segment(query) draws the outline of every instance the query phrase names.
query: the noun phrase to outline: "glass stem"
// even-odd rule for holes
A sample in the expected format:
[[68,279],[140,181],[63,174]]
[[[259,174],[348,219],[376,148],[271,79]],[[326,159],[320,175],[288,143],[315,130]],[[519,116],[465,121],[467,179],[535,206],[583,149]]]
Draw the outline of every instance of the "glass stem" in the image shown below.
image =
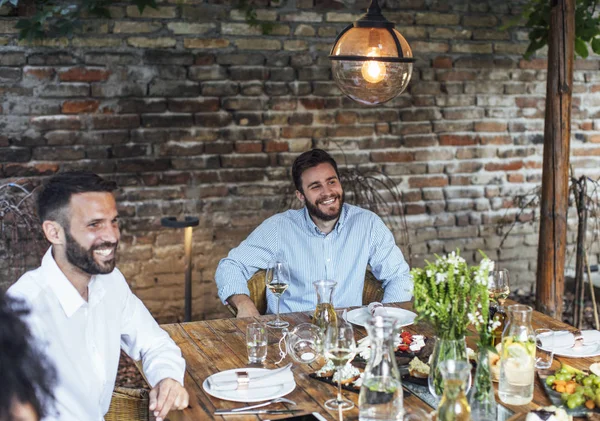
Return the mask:
[[280,310],[280,295],[278,295],[277,298],[277,307],[276,318],[276,322],[280,322],[279,314]]
[[337,369],[339,379],[338,380],[338,391],[337,400],[340,405],[343,400],[342,395],[342,394],[341,371],[343,367],[344,366],[338,366]]

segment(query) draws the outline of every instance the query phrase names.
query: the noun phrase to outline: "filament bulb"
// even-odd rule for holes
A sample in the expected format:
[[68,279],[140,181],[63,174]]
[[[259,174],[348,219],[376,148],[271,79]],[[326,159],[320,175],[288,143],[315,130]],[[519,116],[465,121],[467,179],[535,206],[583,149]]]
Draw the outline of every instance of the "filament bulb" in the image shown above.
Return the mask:
[[[370,60],[366,60],[363,65],[361,72],[363,77],[367,82],[372,83],[379,83],[385,78],[386,74],[386,67],[384,63],[378,61]],[[368,57],[378,57],[377,51],[377,47],[372,47],[367,54]]]

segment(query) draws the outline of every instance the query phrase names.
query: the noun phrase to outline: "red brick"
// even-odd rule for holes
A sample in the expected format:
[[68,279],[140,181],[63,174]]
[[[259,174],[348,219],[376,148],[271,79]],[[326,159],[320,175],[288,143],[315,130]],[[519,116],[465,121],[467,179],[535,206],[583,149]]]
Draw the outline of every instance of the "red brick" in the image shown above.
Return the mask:
[[458,175],[451,175],[450,178],[450,184],[454,186],[460,185],[464,186],[465,185],[470,185],[471,183],[471,178],[470,176]]
[[307,110],[325,109],[325,100],[322,98],[303,98],[299,100],[299,101],[301,105],[302,106]]
[[414,161],[414,154],[411,152],[389,151],[383,152],[371,152],[370,157],[371,162],[409,162]]
[[520,108],[534,108],[543,109],[545,106],[545,99],[537,97],[516,97],[515,102],[516,106]]
[[523,60],[525,59],[521,60],[520,59],[519,66],[521,69],[525,69],[546,70],[547,68],[547,60],[545,59],[541,59]]
[[258,153],[262,152],[263,145],[261,141],[236,141],[235,144],[235,152],[240,153]]
[[218,98],[201,98],[197,99],[168,99],[168,107],[170,111],[178,113],[187,113],[210,112],[214,112],[219,111],[220,107],[220,102]]
[[465,135],[439,135],[439,144],[442,146],[461,146],[474,145],[478,144],[479,140],[479,136]]
[[493,163],[489,163],[485,165],[485,171],[512,171],[521,169],[524,165],[523,161],[519,160],[517,161],[507,162]]
[[596,156],[600,155],[600,148],[573,148],[571,153],[575,156]]
[[40,164],[16,164],[10,163],[4,165],[4,175],[8,177],[16,177],[35,176],[50,175],[58,172],[59,166],[58,164],[39,163]]
[[594,93],[599,92],[600,92],[600,84],[596,84],[598,85],[591,85],[590,88],[590,92]]
[[422,214],[426,213],[426,208],[424,204],[415,204],[411,203],[405,205],[405,214],[408,215]]
[[215,63],[215,56],[213,55],[199,55],[195,58],[194,63],[196,65],[211,65]]
[[31,117],[31,123],[39,129],[42,130],[79,130],[81,127],[81,121],[78,116],[41,116],[37,117]]
[[140,119],[138,115],[93,115],[91,122],[92,128],[99,130],[105,129],[109,130],[120,129],[134,129],[140,127]]
[[585,122],[581,122],[579,125],[579,128],[586,131],[593,130],[593,122],[589,121]]
[[24,76],[29,76],[30,75],[40,80],[49,80],[53,78],[56,72],[54,68],[45,68],[41,67],[39,68],[29,67],[24,68]]
[[288,152],[289,150],[289,145],[287,142],[283,141],[271,140],[269,140],[265,142],[265,149],[264,147],[265,152]]
[[511,183],[523,183],[524,181],[524,175],[519,173],[516,173],[512,174],[508,174],[507,180]]
[[435,58],[434,58],[432,62],[432,67],[435,68],[452,68],[453,63],[452,62],[452,58],[450,57],[443,56],[439,56]]
[[541,169],[543,165],[542,161],[525,161],[524,166],[528,169]]
[[80,101],[65,101],[62,105],[62,112],[65,114],[73,114],[88,113],[92,113],[97,111],[99,106],[99,101],[91,100],[84,100]]
[[368,136],[372,136],[374,132],[374,127],[370,125],[368,126],[345,126],[329,128],[328,127],[327,134],[332,137],[353,137]]
[[335,120],[336,119],[336,124],[354,124],[358,121],[358,116],[356,112],[350,111],[341,111],[336,114]]
[[511,137],[507,135],[499,135],[497,136],[480,136],[480,143],[483,145],[501,145],[512,144],[513,142]]
[[88,68],[78,67],[76,68],[72,68],[66,71],[59,73],[59,77],[61,81],[69,82],[73,82],[77,81],[82,82],[99,82],[107,80],[111,72],[106,70],[100,69],[94,69]]
[[409,184],[410,188],[417,188],[438,187],[443,187],[448,185],[448,179],[444,176],[433,176],[431,177],[413,177],[409,179]]
[[301,138],[324,137],[326,134],[326,128],[324,127],[315,128],[307,126],[287,126],[282,128],[281,136],[284,138]]
[[477,122],[473,125],[476,132],[498,132],[507,131],[507,123],[499,122],[489,122],[486,121],[482,122]]
[[287,111],[296,110],[297,106],[297,100],[293,99],[294,100],[286,99],[280,99],[274,98],[276,99],[271,99],[269,103],[269,108],[273,110],[282,111]]

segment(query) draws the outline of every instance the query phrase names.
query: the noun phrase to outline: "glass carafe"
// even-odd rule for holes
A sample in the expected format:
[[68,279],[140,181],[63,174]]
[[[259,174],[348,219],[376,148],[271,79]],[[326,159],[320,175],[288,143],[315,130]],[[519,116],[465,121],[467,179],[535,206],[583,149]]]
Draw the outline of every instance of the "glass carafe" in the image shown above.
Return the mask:
[[442,374],[444,383],[443,394],[440,404],[437,410],[437,421],[471,421],[471,410],[466,395],[465,391],[470,372],[471,365],[466,361],[446,360],[440,364],[440,370]]
[[518,304],[507,307],[508,319],[502,337],[502,347],[500,363],[499,396],[502,402],[512,405],[524,405],[532,402],[534,387],[534,370],[536,347],[534,332],[531,325],[532,307]]
[[324,332],[328,325],[333,324],[337,324],[337,316],[335,312],[332,300],[335,287],[337,282],[330,280],[321,280],[313,283],[316,289],[317,297],[317,303],[313,318],[313,324],[317,325]]
[[394,353],[394,338],[396,334],[396,327],[394,319],[377,316],[369,320],[366,325],[370,342],[370,357],[365,370],[359,396],[359,421],[395,421],[399,419],[403,411],[403,395],[400,377]]

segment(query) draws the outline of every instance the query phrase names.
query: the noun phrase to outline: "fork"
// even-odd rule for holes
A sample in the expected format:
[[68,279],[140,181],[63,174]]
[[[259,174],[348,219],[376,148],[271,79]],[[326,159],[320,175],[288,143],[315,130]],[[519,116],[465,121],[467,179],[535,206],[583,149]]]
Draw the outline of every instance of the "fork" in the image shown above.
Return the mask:
[[286,398],[280,397],[281,398],[276,398],[269,401],[258,404],[237,408],[233,409],[219,410],[215,411],[215,415],[221,412],[236,412],[250,410],[270,405],[276,403],[285,403],[296,406],[296,402],[293,401]]

